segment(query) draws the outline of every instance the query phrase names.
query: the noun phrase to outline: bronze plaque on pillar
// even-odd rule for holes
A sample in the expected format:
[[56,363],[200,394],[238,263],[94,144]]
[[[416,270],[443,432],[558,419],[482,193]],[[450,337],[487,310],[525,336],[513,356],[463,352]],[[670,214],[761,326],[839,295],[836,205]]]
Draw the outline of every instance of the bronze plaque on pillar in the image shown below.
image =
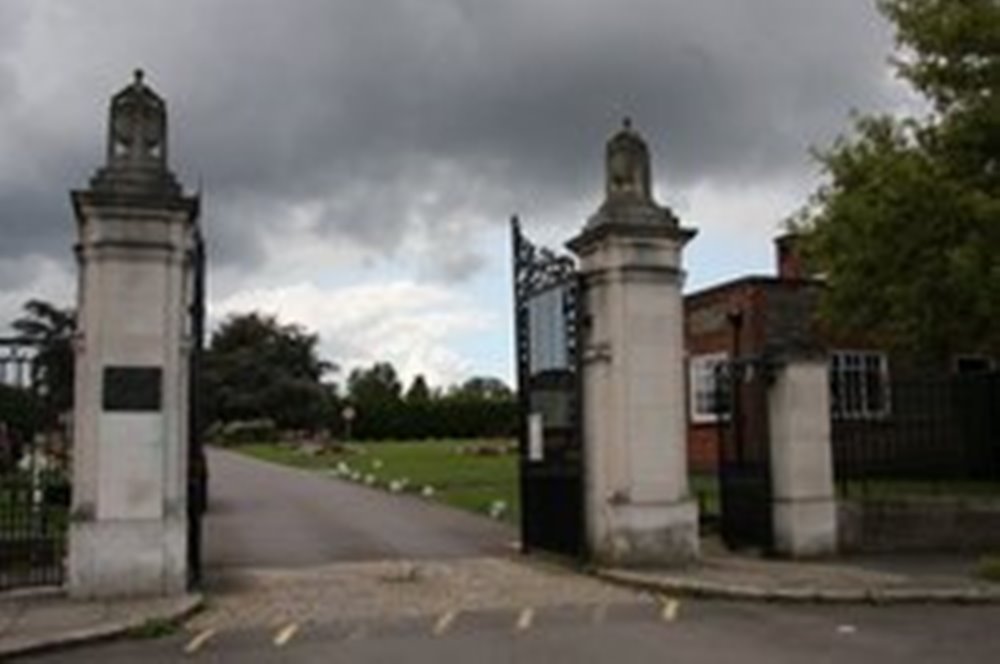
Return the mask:
[[104,368],[103,383],[103,410],[108,411],[141,412],[159,411],[161,407],[162,379],[162,371],[160,367],[140,367],[108,366]]

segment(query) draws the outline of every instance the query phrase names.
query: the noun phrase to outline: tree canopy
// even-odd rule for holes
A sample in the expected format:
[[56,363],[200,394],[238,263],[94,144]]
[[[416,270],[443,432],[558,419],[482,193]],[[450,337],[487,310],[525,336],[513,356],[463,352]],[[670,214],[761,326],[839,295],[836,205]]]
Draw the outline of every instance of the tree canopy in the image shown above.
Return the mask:
[[393,405],[401,400],[402,385],[392,364],[388,362],[379,362],[368,368],[356,368],[350,373],[347,383],[347,396],[353,403],[374,406]]
[[895,24],[898,49],[892,61],[898,74],[926,98],[932,110],[926,117],[857,116],[852,131],[818,154],[827,179],[791,225],[805,235],[806,258],[828,282],[821,313],[832,328],[850,333],[859,332],[917,357],[944,360],[954,353],[975,351],[1000,352],[1000,144],[1000,4],[994,0],[881,0],[878,7]]
[[320,380],[333,366],[318,357],[318,336],[307,332],[299,325],[279,323],[274,317],[254,312],[229,316],[213,334],[205,358],[203,377],[210,420],[224,422],[270,418],[281,428],[312,429],[321,426],[330,415],[332,391]]
[[37,355],[34,362],[32,380],[39,386],[47,408],[53,411],[50,415],[61,413],[71,408],[73,403],[74,357],[72,341],[76,328],[76,314],[73,308],[63,308],[46,301],[32,298],[23,305],[24,314],[11,323],[19,335],[37,344]]
[[346,398],[355,409],[356,417],[352,427],[352,436],[361,439],[408,439],[458,437],[509,437],[517,431],[517,406],[510,389],[500,379],[489,377],[474,377],[446,391],[430,388],[422,375],[415,376],[404,396],[397,372],[390,362],[377,362],[371,366],[355,368],[348,377]]

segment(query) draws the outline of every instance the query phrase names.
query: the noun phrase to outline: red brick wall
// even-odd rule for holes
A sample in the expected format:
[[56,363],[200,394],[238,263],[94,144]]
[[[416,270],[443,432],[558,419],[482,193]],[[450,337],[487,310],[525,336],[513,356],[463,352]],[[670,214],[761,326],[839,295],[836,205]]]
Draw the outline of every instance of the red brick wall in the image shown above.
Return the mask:
[[[734,338],[733,329],[728,318],[729,312],[740,311],[743,317],[739,338],[740,354],[751,354],[760,352],[764,343],[766,293],[761,281],[753,278],[740,280],[685,298],[685,332],[687,357],[722,352],[732,355]],[[696,423],[691,421],[690,384],[687,388],[688,444],[689,468],[692,472],[715,472],[718,453],[718,429],[715,423]],[[686,370],[686,379],[690,381],[690,371]]]

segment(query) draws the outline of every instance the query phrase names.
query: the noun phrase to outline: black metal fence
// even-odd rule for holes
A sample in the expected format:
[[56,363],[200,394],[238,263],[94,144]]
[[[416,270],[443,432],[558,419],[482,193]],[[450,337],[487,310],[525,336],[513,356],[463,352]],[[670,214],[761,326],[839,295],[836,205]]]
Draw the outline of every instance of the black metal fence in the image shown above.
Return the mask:
[[718,461],[719,521],[721,537],[729,548],[751,547],[769,552],[773,545],[772,500],[768,398],[770,366],[764,357],[744,357],[717,366],[715,379],[716,393],[715,400],[719,436]]
[[832,433],[834,465],[839,488],[845,494],[904,490],[921,492],[983,490],[1000,494],[1000,372],[911,380],[893,380],[843,381],[832,388]]
[[523,235],[516,217],[511,223],[513,258],[514,313],[519,405],[519,474],[521,505],[521,538],[523,551],[540,550],[581,558],[586,555],[584,508],[584,458],[582,424],[579,342],[580,326],[580,279],[573,260],[536,245]]
[[70,498],[68,450],[69,446],[64,424],[48,402],[39,380],[37,345],[27,339],[0,339],[0,590],[23,586],[54,585],[62,583]]

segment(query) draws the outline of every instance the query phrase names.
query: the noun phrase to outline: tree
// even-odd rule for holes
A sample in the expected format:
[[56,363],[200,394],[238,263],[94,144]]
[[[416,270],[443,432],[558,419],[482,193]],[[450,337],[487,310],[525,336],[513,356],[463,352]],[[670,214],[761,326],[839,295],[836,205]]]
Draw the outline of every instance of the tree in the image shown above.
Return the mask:
[[500,400],[510,400],[513,396],[511,389],[501,379],[487,376],[476,376],[468,379],[453,390],[453,396],[462,399],[491,401]]
[[347,386],[349,399],[355,404],[361,408],[377,405],[395,404],[400,401],[402,386],[395,369],[390,362],[377,362],[369,369],[355,368],[348,377]]
[[43,300],[33,299],[23,304],[24,314],[12,323],[12,327],[22,336],[36,343],[38,351],[34,362],[32,379],[41,389],[47,407],[52,411],[51,416],[71,409],[73,403],[74,357],[72,341],[76,328],[76,314],[73,308],[61,308]]
[[330,387],[321,382],[323,374],[334,369],[333,365],[320,359],[317,351],[318,335],[308,333],[299,325],[281,324],[273,317],[255,313],[230,315],[213,334],[204,361],[204,386],[210,419],[223,422],[266,418],[274,421],[279,427],[314,429],[330,417],[335,395]]
[[405,401],[409,405],[425,404],[431,400],[432,394],[423,375],[417,374],[414,378],[404,397]]
[[954,353],[971,350],[1000,351],[1000,132],[1000,5],[994,0],[881,0],[879,8],[895,25],[899,51],[893,62],[899,75],[927,98],[933,110],[926,118],[857,117],[851,134],[839,138],[830,148],[817,154],[828,178],[791,224],[805,236],[805,250],[814,270],[825,275],[827,285],[821,312],[827,324],[839,331],[864,334],[914,356],[942,362]]

